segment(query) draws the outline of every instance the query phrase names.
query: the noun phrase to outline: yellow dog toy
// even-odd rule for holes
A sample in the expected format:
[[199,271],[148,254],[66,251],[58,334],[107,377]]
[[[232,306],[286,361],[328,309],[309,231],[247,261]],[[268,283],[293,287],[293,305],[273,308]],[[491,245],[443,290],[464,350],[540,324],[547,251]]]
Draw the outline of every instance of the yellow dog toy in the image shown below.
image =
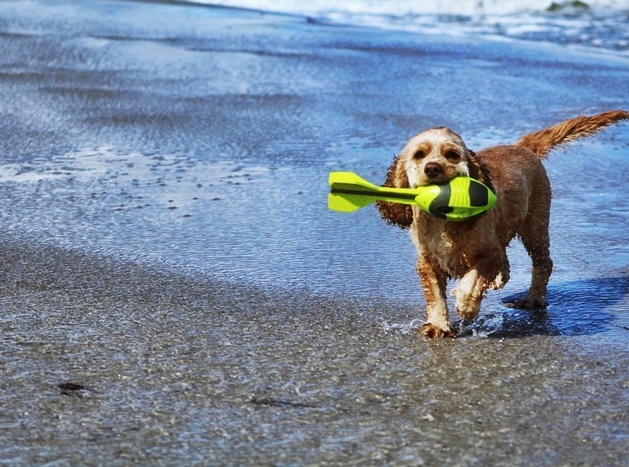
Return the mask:
[[412,189],[383,187],[374,185],[351,172],[331,172],[329,176],[330,193],[328,197],[328,207],[332,210],[344,212],[352,212],[376,201],[381,201],[412,205],[417,205],[423,210],[431,215],[451,221],[461,221],[477,215],[493,207],[497,200],[496,195],[484,184],[474,179],[467,177],[457,177],[444,184],[433,184],[419,187]]

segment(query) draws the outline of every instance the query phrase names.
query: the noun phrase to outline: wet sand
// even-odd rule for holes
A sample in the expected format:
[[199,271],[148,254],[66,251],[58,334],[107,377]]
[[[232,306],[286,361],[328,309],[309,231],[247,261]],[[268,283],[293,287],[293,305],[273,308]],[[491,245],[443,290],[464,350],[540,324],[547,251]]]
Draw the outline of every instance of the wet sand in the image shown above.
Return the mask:
[[625,338],[627,330],[610,335],[611,340],[593,346],[575,337],[543,336],[423,341],[415,333],[384,332],[379,318],[406,319],[388,304],[364,303],[305,294],[286,296],[214,282],[196,282],[168,274],[52,248],[35,248],[3,241],[2,396],[2,461],[11,464],[83,464],[192,463],[229,465],[350,463],[373,464],[453,464],[623,465],[627,444],[627,353],[612,340]]
[[[0,330],[0,463],[19,465],[177,465],[438,465],[624,465],[629,447],[629,325],[625,177],[609,182],[609,166],[627,168],[628,129],[619,128],[550,160],[547,166],[554,186],[553,255],[557,266],[551,282],[548,315],[536,316],[506,308],[500,300],[526,289],[530,265],[520,247],[512,248],[513,279],[505,291],[489,296],[478,323],[454,340],[426,341],[416,334],[421,302],[413,271],[414,253],[407,236],[384,226],[373,211],[340,218],[325,209],[325,181],[328,170],[357,170],[376,182],[405,137],[425,127],[444,123],[464,132],[473,147],[515,140],[520,134],[580,113],[627,106],[627,59],[579,51],[498,41],[465,44],[462,40],[317,25],[303,19],[218,9],[142,2],[6,2],[0,5],[0,87],[8,97],[2,101],[0,194],[6,205],[0,216]],[[587,169],[589,185],[574,184]],[[588,157],[606,162],[593,166]]]
[[[382,320],[409,320],[405,313],[387,303],[361,302],[310,295],[277,294],[210,281],[198,282],[136,266],[51,248],[35,248],[5,241],[3,245],[2,305],[2,418],[1,459],[8,464],[172,464],[176,463],[234,465],[287,464],[400,464],[623,465],[627,444],[627,369],[629,355],[617,341],[626,338],[626,329],[592,340],[550,335],[471,338],[426,342],[416,334],[382,330]],[[517,333],[532,329],[527,319],[521,319]]]

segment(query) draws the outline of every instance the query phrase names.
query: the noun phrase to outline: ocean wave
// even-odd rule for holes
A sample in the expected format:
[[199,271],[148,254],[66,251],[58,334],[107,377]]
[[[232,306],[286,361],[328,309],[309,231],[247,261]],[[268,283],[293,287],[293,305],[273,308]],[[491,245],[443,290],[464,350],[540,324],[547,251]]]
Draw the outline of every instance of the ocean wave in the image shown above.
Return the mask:
[[524,3],[520,0],[423,0],[419,1],[397,0],[348,0],[341,2],[337,0],[314,0],[307,2],[296,2],[292,0],[197,0],[198,2],[268,11],[275,11],[289,13],[314,15],[335,12],[345,12],[355,14],[368,14],[402,16],[407,15],[475,15],[479,14],[504,15],[523,13],[536,13],[549,11],[556,12],[573,13],[586,10],[597,11],[607,11],[628,9],[626,0],[590,0],[586,2],[577,0],[528,0]]
[[308,2],[295,2],[291,0],[193,0],[193,2],[219,6],[243,8],[273,13],[291,14],[307,17],[317,22],[354,25],[442,34],[469,35],[494,35],[521,40],[550,42],[567,45],[576,45],[629,55],[629,3],[625,0],[590,0],[586,2],[579,0],[529,0],[525,2],[518,0],[426,0],[411,2],[407,0],[350,0],[342,2],[335,0],[316,0]]

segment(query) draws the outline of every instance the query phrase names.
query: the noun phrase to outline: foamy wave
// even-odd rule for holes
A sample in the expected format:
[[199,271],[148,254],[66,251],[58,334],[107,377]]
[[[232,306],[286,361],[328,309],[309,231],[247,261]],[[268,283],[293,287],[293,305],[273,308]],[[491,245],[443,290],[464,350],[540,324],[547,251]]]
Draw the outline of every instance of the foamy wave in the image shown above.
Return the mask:
[[[479,14],[504,15],[539,12],[547,11],[555,6],[574,9],[585,8],[585,4],[581,2],[560,0],[529,0],[525,2],[518,0],[424,0],[420,2],[410,2],[406,0],[352,0],[340,2],[336,0],[316,0],[308,2],[296,2],[292,0],[221,0],[217,2],[209,0],[200,0],[199,3],[209,3],[260,10],[309,15],[324,16],[334,12],[339,13],[401,16],[410,15],[475,15]],[[626,9],[628,4],[623,0],[598,0],[586,2],[589,8],[597,11]]]
[[420,2],[409,2],[405,0],[350,0],[342,2],[335,0],[316,0],[309,2],[295,2],[291,0],[192,0],[199,3],[305,16],[324,22],[338,23],[439,34],[470,35],[493,35],[515,39],[592,47],[629,55],[629,31],[626,25],[629,20],[629,6],[626,0],[591,0],[586,3],[578,0],[529,0],[525,3],[518,0],[424,0]]

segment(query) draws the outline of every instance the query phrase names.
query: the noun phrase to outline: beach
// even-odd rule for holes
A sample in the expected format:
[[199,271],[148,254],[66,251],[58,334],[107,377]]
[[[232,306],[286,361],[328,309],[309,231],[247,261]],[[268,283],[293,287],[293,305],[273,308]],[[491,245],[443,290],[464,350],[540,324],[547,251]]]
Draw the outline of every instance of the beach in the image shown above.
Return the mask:
[[629,107],[629,61],[626,56],[582,47],[490,37],[449,36],[320,22],[304,16],[186,4],[185,2],[61,1],[0,2],[0,156],[0,307],[0,404],[0,465],[624,465],[629,447],[629,274],[628,221],[629,125],[624,124],[551,154],[545,165],[552,183],[551,253],[556,267],[550,280],[547,314],[540,316],[506,307],[504,301],[527,290],[531,262],[517,241],[509,250],[512,278],[504,290],[489,293],[476,324],[461,325],[458,339],[428,341],[419,336],[424,304],[415,271],[415,252],[407,233],[387,226],[373,208],[346,215],[327,210],[328,172],[347,169],[380,184],[393,157],[409,137],[426,128],[443,125],[455,129],[472,149],[516,141],[521,135],[578,115]]

